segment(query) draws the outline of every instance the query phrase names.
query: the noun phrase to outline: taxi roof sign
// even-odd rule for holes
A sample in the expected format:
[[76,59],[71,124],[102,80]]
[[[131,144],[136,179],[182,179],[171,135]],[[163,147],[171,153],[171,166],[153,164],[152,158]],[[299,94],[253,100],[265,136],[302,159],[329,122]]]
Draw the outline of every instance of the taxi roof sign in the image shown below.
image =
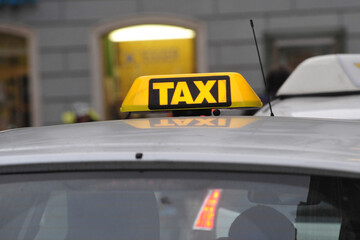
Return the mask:
[[172,110],[180,110],[203,109],[221,108],[262,107],[262,102],[240,73],[226,72],[223,73],[180,74],[168,75],[161,75],[143,76],[136,79],[123,102],[120,111],[125,112],[165,111]]
[[280,88],[276,94],[278,96],[288,96],[294,95],[315,94],[341,93],[350,92],[356,92],[360,90],[360,54],[328,54],[330,55],[317,56],[306,59],[295,69]]

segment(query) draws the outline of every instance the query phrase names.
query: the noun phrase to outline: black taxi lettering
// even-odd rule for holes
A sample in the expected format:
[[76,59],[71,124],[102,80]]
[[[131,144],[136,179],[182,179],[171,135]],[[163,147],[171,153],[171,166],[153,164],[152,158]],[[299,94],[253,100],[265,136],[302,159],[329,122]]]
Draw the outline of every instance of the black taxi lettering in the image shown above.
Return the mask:
[[151,79],[149,83],[149,109],[169,109],[205,107],[212,107],[229,106],[231,105],[230,96],[230,82],[228,76],[213,76],[209,77],[195,77],[171,79]]

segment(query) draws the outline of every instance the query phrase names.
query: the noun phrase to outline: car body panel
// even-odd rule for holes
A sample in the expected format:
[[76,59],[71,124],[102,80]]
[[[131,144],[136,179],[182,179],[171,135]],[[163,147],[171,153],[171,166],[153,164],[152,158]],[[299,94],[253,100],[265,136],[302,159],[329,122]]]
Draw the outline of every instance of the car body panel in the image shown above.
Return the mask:
[[[278,168],[287,168],[287,172],[295,172],[299,173],[299,169],[314,169],[326,171],[334,171],[354,173],[360,173],[360,126],[358,122],[351,121],[305,119],[277,117],[187,117],[175,119],[180,123],[184,124],[194,121],[194,125],[180,126],[171,125],[174,118],[161,118],[125,120],[79,124],[74,124],[35,128],[28,128],[6,131],[0,133],[0,166],[5,167],[26,165],[70,163],[109,162],[136,163],[138,167],[145,163],[166,163],[161,167],[182,163],[177,167],[182,168],[195,164],[199,167],[207,165],[207,169],[211,169],[211,164],[220,164],[250,166],[263,166],[269,166],[274,172]],[[145,128],[138,126],[145,121],[149,121]],[[136,158],[136,153],[142,153],[141,158]],[[164,120],[169,126],[164,126]]]
[[[272,106],[275,116],[299,117],[316,118],[344,119],[354,119],[360,120],[360,110],[359,106],[360,98],[360,94],[355,95],[329,96],[310,96],[292,97],[281,99],[277,99],[272,102]],[[255,115],[258,116],[269,116],[270,114],[268,103],[265,107],[258,111]]]

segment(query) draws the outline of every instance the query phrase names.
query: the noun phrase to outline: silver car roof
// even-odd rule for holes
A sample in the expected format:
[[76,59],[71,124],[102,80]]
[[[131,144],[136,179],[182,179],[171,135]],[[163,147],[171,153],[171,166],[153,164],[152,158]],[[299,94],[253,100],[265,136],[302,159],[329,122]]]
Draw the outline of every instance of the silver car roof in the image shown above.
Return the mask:
[[[358,176],[360,172],[360,122],[354,121],[308,119],[278,117],[189,117],[185,118],[157,118],[100,122],[19,129],[0,132],[0,167],[2,172],[17,172],[32,166],[39,166],[45,171],[56,165],[61,170],[68,169],[59,167],[63,164],[75,163],[85,169],[99,169],[99,165],[105,168],[107,163],[117,163],[116,168],[147,169],[166,169],[170,168],[188,170],[228,170],[263,171],[295,173],[305,173],[351,175]],[[96,166],[92,163],[101,164]]]
[[[297,96],[281,99],[277,99],[272,102],[272,109],[276,116],[302,117],[313,118],[349,119],[356,120],[360,120],[360,110],[359,106],[360,98],[360,93],[352,95],[316,96]],[[255,114],[258,116],[269,116],[270,114],[268,105],[266,105]]]

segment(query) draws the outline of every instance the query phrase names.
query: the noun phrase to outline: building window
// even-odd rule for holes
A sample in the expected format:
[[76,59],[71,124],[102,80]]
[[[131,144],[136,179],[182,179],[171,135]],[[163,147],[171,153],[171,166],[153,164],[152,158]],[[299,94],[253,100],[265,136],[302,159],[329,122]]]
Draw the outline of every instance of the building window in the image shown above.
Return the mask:
[[265,34],[267,69],[268,71],[274,67],[283,66],[287,67],[291,71],[295,69],[297,65],[307,58],[319,55],[331,54],[336,53],[340,53],[344,51],[344,41],[345,35],[343,30],[333,29],[313,32],[308,31],[304,32],[299,31],[295,33],[290,31],[282,33],[280,32],[274,32]]

